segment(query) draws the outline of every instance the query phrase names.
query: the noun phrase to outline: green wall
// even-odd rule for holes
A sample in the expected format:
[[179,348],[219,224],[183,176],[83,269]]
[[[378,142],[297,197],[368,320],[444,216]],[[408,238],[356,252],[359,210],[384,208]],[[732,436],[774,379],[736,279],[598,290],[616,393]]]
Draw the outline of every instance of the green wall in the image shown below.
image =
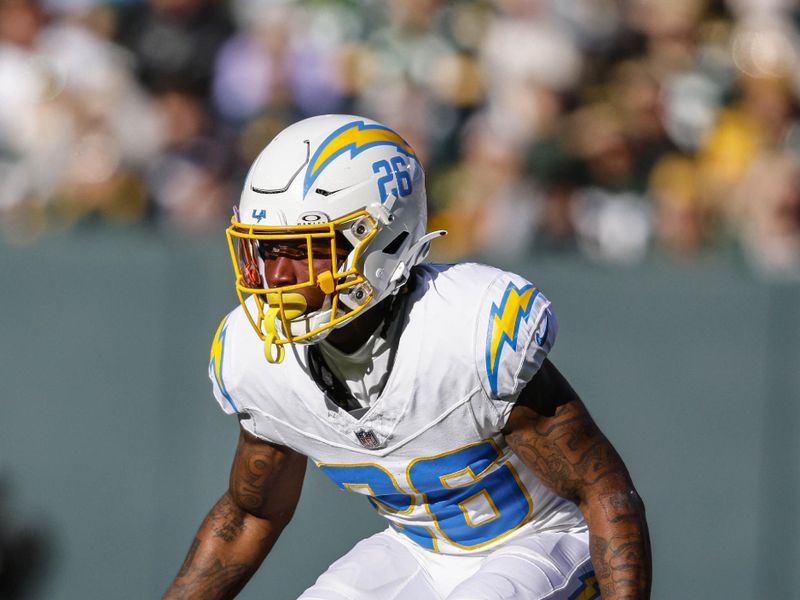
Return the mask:
[[[49,532],[51,563],[35,597],[50,600],[157,598],[179,567],[197,524],[224,488],[237,433],[235,420],[223,416],[212,397],[206,374],[208,346],[219,319],[236,304],[224,238],[202,241],[165,240],[149,234],[89,234],[45,240],[33,247],[0,246],[0,375],[3,412],[0,418],[0,476],[11,491],[4,499],[16,526],[28,525]],[[531,278],[554,302],[561,330],[552,357],[578,390],[603,429],[622,454],[647,505],[655,556],[654,599],[715,599],[800,598],[795,579],[800,556],[798,549],[800,360],[800,287],[760,284],[730,264],[709,260],[687,265],[654,262],[629,270],[602,269],[575,260],[537,257],[510,267]],[[382,527],[364,499],[342,494],[316,471],[310,469],[298,513],[264,567],[240,597],[250,599],[291,600],[358,538]]]

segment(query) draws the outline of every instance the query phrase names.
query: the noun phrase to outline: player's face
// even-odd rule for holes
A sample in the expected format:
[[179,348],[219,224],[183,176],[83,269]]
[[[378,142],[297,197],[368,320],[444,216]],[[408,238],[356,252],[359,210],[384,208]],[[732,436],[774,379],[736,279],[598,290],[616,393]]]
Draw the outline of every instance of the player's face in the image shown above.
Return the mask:
[[[264,274],[268,288],[276,288],[293,285],[309,280],[309,261],[307,244],[305,240],[260,241],[260,252],[264,262]],[[312,242],[312,265],[315,273],[334,270],[330,241],[323,239]],[[307,304],[307,312],[318,310],[323,306],[325,294],[318,286],[300,288],[294,291],[303,295]],[[342,265],[346,259],[350,249],[343,237],[337,236],[336,255],[336,267]]]

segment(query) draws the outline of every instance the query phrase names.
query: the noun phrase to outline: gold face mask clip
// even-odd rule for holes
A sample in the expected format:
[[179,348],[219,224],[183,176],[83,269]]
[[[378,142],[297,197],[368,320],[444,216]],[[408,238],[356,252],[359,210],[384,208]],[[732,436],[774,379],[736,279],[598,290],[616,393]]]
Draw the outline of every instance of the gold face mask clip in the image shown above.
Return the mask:
[[317,284],[321,291],[326,294],[331,294],[335,291],[336,287],[336,283],[332,274],[330,271],[322,271],[317,277]]

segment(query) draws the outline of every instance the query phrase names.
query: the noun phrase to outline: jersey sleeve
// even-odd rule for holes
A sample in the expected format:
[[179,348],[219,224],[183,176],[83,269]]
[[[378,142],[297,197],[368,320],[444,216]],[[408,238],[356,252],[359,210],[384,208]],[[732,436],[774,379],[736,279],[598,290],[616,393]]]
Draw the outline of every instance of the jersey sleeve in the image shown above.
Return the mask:
[[[242,339],[241,330],[243,326],[241,314],[235,310],[222,320],[214,336],[211,347],[208,374],[211,381],[213,394],[220,407],[226,414],[237,415],[241,428],[259,439],[278,444],[284,444],[283,439],[264,415],[263,407],[259,408],[253,401],[253,381],[246,376],[249,371],[247,359],[248,347]],[[249,333],[249,324],[245,325]]]
[[539,369],[554,344],[557,333],[557,323],[549,300],[532,283],[519,276],[505,272],[492,283],[480,307],[476,333],[476,362],[484,399],[478,408],[479,421],[496,431],[504,426],[518,395]]
[[226,382],[226,377],[232,370],[231,363],[230,340],[227,340],[230,314],[222,320],[212,340],[208,372],[211,380],[213,393],[222,410],[228,414],[238,414],[240,410]]

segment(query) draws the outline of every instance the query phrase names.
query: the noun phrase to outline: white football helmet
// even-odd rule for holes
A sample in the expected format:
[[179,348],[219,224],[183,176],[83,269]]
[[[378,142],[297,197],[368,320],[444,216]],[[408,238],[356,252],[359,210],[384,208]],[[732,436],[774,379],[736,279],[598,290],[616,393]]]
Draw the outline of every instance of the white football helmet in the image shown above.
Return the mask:
[[[265,356],[269,362],[281,362],[284,343],[315,343],[396,291],[406,282],[411,268],[425,258],[432,239],[447,232],[426,233],[427,214],[424,172],[414,151],[400,135],[375,121],[351,115],[324,115],[303,120],[285,129],[260,153],[248,173],[239,204],[227,232],[236,278],[237,294],[254,329],[265,344]],[[270,289],[264,273],[264,246],[278,242],[303,245],[309,272],[308,280]],[[313,244],[330,244],[331,270],[315,273],[313,267]],[[323,307],[309,312],[299,289],[316,286],[326,295]],[[347,258],[342,261],[342,246],[346,246]]]

